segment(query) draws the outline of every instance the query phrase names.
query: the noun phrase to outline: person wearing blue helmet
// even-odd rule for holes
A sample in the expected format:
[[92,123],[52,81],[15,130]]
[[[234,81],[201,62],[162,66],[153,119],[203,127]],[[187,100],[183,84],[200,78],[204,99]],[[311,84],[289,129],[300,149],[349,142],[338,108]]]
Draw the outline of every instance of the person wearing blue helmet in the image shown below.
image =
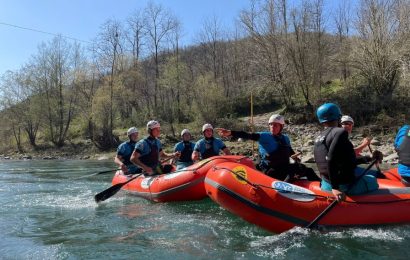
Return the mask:
[[402,182],[405,184],[410,186],[410,125],[404,125],[404,126],[400,128],[396,136],[394,144],[396,150],[399,156],[399,159],[398,172],[402,178]]
[[318,108],[316,113],[320,124],[324,126],[324,130],[315,138],[314,153],[315,160],[319,171],[322,178],[321,185],[322,190],[332,191],[338,201],[344,200],[346,191],[350,195],[362,194],[368,192],[378,189],[377,179],[371,175],[365,175],[356,180],[356,176],[355,172],[357,164],[356,159],[356,155],[352,144],[348,138],[348,132],[338,126],[342,115],[340,109],[336,104],[330,103],[325,103]]

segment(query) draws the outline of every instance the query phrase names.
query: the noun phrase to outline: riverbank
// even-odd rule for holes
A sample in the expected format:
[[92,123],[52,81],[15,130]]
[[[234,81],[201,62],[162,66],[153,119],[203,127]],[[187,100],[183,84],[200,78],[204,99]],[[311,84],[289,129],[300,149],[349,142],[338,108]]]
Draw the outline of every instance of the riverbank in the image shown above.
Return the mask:
[[[55,148],[51,146],[28,150],[24,153],[20,153],[12,150],[0,154],[0,160],[57,160],[112,160],[116,153],[115,149],[108,151],[100,151],[89,141],[78,141],[77,143],[71,142],[59,149]],[[355,146],[359,145],[363,138],[363,133],[369,133],[373,138],[371,145],[372,151],[377,150],[381,151],[384,155],[384,162],[392,164],[396,164],[398,158],[393,146],[395,134],[397,130],[392,128],[387,129],[373,125],[354,128],[351,139]],[[293,150],[302,152],[302,162],[314,162],[313,157],[313,150],[314,138],[322,130],[318,124],[308,124],[294,125],[291,123],[285,127],[284,131],[290,136]],[[256,141],[252,146],[252,141],[232,140],[225,139],[224,141],[233,154],[240,154],[248,156],[252,156],[252,154],[257,154],[257,145]],[[254,117],[255,131],[261,131],[266,130],[266,123],[271,113],[268,113]],[[162,134],[161,139],[166,151],[171,152],[176,142],[174,138]],[[372,155],[367,147],[363,152],[364,155]],[[198,135],[193,137],[196,140],[201,137]],[[242,121],[247,122],[248,118],[243,118]]]

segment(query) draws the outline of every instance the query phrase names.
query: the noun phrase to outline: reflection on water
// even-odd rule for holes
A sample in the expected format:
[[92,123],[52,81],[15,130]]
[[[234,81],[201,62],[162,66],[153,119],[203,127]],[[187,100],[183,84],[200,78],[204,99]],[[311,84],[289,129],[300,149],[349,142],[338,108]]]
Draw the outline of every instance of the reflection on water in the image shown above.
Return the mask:
[[410,237],[410,226],[388,226],[384,227],[329,230],[325,232],[296,228],[279,235],[272,234],[246,222],[224,210],[208,199],[194,202],[162,203],[155,203],[120,192],[108,200],[98,205],[94,202],[93,195],[111,186],[112,173],[74,180],[81,176],[110,169],[114,166],[112,162],[88,161],[0,161],[0,253],[2,259],[168,259],[244,259],[267,258],[284,259],[315,258],[363,258],[368,259],[376,257],[393,258],[401,258],[407,254],[407,242]]

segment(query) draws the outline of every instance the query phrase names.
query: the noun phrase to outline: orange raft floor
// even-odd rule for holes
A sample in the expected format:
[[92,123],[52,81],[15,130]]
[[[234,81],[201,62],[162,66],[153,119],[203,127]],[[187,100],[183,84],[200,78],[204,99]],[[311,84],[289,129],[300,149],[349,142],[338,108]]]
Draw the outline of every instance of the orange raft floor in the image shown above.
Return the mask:
[[[332,192],[321,191],[319,182],[312,182],[305,180],[300,180],[292,184],[276,180],[244,165],[232,162],[224,162],[212,167],[207,173],[205,181],[205,188],[209,197],[221,206],[236,215],[271,232],[280,233],[297,226],[305,227],[317,217],[333,200]],[[318,226],[353,226],[410,223],[410,188],[406,187],[400,182],[387,179],[378,179],[380,188],[376,191],[358,196],[347,196],[346,201],[339,203],[318,222]]]
[[[183,169],[167,174],[152,176],[144,176],[143,174],[121,188],[134,195],[148,199],[157,202],[184,201],[204,199],[207,196],[204,185],[205,176],[209,169],[218,163],[227,162],[236,162],[243,165],[247,165],[252,168],[254,167],[252,160],[244,156],[227,155],[223,156],[214,156]],[[117,171],[114,176],[112,181],[112,185],[125,182],[133,176],[124,176],[121,171]]]

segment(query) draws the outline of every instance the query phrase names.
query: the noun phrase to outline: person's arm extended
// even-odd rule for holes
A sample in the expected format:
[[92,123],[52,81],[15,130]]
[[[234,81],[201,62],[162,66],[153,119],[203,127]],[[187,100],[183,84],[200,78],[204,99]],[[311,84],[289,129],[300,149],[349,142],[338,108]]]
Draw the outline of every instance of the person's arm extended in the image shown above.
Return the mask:
[[247,139],[255,141],[258,141],[260,138],[260,134],[258,133],[250,133],[243,131],[231,131],[231,135],[236,138],[240,138]]
[[242,131],[237,131],[229,130],[222,128],[217,128],[216,130],[221,137],[227,137],[231,136],[237,138],[249,139],[251,140],[258,141],[260,137],[260,134],[258,133],[250,133]]

